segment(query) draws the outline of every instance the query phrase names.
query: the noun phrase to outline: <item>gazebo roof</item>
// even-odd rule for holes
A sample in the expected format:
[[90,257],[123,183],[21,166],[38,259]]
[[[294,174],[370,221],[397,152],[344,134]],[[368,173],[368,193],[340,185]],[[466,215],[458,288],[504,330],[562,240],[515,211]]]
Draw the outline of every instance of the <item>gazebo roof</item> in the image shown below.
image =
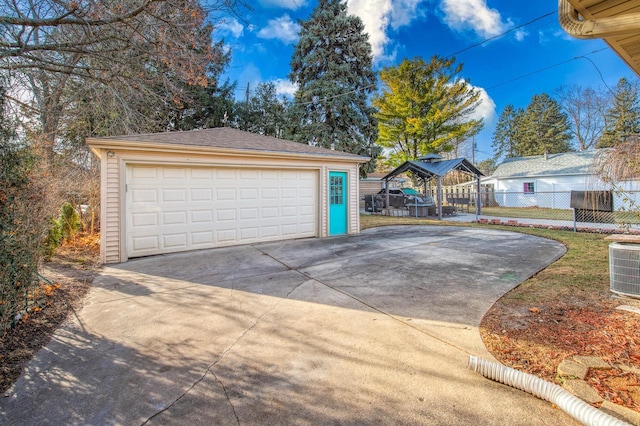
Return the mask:
[[470,162],[464,158],[460,158],[448,160],[443,160],[434,158],[438,156],[430,156],[422,161],[407,161],[383,177],[382,180],[388,180],[399,174],[406,172],[411,172],[426,180],[444,176],[447,173],[453,170],[456,170],[472,174],[478,177],[485,175]]

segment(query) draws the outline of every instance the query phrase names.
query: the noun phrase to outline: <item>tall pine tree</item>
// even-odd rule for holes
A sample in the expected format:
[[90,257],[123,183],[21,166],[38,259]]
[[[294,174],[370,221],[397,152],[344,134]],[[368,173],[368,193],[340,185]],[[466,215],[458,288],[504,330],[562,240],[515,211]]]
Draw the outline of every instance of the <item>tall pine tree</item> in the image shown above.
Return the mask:
[[612,147],[628,140],[633,137],[637,137],[640,132],[640,86],[636,83],[632,83],[622,77],[619,81],[613,94],[613,106],[606,111],[605,118],[605,129],[597,145],[599,148]]
[[[291,111],[292,124],[290,137],[297,141],[357,154],[376,157],[381,150],[374,144],[377,136],[374,110],[368,103],[367,96],[375,90],[376,77],[372,69],[372,58],[371,47],[362,22],[357,16],[348,15],[346,3],[340,0],[321,0],[308,20],[300,23],[301,27],[300,39],[294,50],[289,78],[298,85]],[[370,163],[368,169],[372,169],[374,165]]]
[[523,156],[559,153],[572,151],[570,127],[567,116],[562,110],[558,102],[545,93],[538,95],[534,95],[529,105],[526,107],[522,116],[519,149],[519,155]]
[[567,116],[556,101],[546,94],[534,95],[528,106],[524,109],[516,109],[511,105],[507,105],[500,116],[493,138],[494,159],[498,160],[501,156],[512,157],[539,155],[546,153],[552,154],[572,151],[570,127]]
[[396,166],[407,160],[413,160],[425,154],[448,152],[454,148],[458,140],[463,140],[478,133],[483,125],[481,120],[474,120],[471,116],[481,101],[479,92],[458,75],[462,69],[462,64],[455,65],[455,58],[444,59],[434,55],[428,63],[423,58],[405,59],[399,66],[384,68],[379,74],[384,86],[383,92],[374,98],[373,103],[380,111],[376,115],[379,121],[379,145],[392,149],[388,158],[390,166]]
[[518,156],[518,132],[519,120],[521,119],[523,111],[519,109],[515,109],[513,105],[509,104],[504,109],[499,117],[493,137],[492,147],[494,151],[494,160],[498,160],[503,156],[507,158]]

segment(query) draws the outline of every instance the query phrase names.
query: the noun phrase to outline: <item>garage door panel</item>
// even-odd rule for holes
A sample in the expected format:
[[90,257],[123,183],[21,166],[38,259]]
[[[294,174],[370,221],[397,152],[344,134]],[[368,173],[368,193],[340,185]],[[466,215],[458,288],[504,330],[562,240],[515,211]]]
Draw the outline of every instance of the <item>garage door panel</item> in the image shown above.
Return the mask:
[[158,224],[158,215],[155,213],[140,213],[131,215],[132,223],[134,226],[139,228],[146,227],[156,227]]
[[219,230],[217,233],[217,241],[220,242],[224,242],[235,241],[238,239],[235,227],[234,229],[223,230]]
[[159,237],[155,235],[151,236],[132,237],[132,249],[135,251],[139,251],[158,250],[160,247],[159,241]]
[[223,188],[217,190],[216,197],[218,201],[236,200],[236,190],[234,189]]
[[213,212],[210,210],[191,210],[191,224],[213,224]]
[[162,225],[187,225],[187,211],[179,211],[177,212],[161,212],[162,218]]
[[162,196],[161,197],[161,202],[167,203],[176,202],[180,202],[182,203],[187,201],[187,197],[186,195],[187,191],[184,189],[163,189],[161,192]]
[[227,222],[231,221],[235,222],[236,218],[236,210],[234,209],[217,209],[216,212],[216,217],[218,222]]
[[131,190],[132,201],[136,203],[158,203],[158,190],[154,189],[142,188],[136,188]]
[[240,211],[240,220],[246,220],[257,219],[259,216],[259,208],[255,207],[251,208],[241,208]]
[[213,201],[213,191],[208,188],[196,188],[190,190],[190,201],[196,202],[200,201],[207,202]]
[[317,236],[318,205],[317,201],[318,175],[316,171],[198,167],[175,167],[131,165],[127,168],[126,228],[128,257],[132,257],[170,252],[288,238]]
[[207,246],[207,247],[214,243],[213,231],[205,231],[201,232],[191,232],[192,242],[191,240],[192,245],[196,247]]
[[188,245],[187,246],[188,237],[186,233],[178,233],[176,234],[167,234],[163,235],[163,247],[170,250],[177,249],[186,249]]

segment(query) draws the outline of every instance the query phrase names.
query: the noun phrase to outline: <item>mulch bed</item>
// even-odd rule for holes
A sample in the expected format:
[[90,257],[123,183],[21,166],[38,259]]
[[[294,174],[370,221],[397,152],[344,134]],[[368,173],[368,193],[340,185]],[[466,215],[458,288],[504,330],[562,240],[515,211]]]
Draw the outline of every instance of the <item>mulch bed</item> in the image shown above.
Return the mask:
[[[640,370],[640,315],[614,308],[624,303],[619,300],[596,300],[588,302],[583,299],[572,301],[552,301],[534,306],[513,303],[502,305],[499,301],[484,318],[481,327],[482,337],[489,351],[503,364],[535,375],[549,381],[561,384],[556,377],[556,369],[561,362],[574,356],[598,356],[613,366],[620,364]],[[586,381],[605,399],[640,412],[640,375],[616,368],[609,370],[591,372]]]
[[71,312],[80,308],[83,299],[89,290],[91,283],[99,270],[99,246],[97,237],[78,237],[75,242],[64,244],[50,261],[43,263],[40,273],[44,279],[40,282],[40,286],[33,293],[38,299],[38,307],[22,317],[21,321],[16,326],[0,337],[0,392],[6,392],[20,375],[24,367],[37,351],[47,344],[55,330],[63,323]]

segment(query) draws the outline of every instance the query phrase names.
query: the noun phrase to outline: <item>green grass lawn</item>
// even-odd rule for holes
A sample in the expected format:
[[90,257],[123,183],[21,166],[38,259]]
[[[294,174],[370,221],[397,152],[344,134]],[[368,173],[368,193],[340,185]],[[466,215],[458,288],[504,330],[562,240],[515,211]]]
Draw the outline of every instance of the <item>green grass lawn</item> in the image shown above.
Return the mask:
[[516,218],[541,219],[556,220],[573,221],[573,210],[569,209],[557,209],[533,207],[524,207],[520,208],[514,207],[482,207],[482,215],[491,216],[511,217]]
[[[518,218],[553,220],[573,221],[573,209],[557,209],[534,207],[482,207],[482,215],[487,216],[492,216]],[[631,224],[640,224],[640,218],[639,213],[631,212],[617,211],[612,213],[613,222],[620,224],[626,223]]]

